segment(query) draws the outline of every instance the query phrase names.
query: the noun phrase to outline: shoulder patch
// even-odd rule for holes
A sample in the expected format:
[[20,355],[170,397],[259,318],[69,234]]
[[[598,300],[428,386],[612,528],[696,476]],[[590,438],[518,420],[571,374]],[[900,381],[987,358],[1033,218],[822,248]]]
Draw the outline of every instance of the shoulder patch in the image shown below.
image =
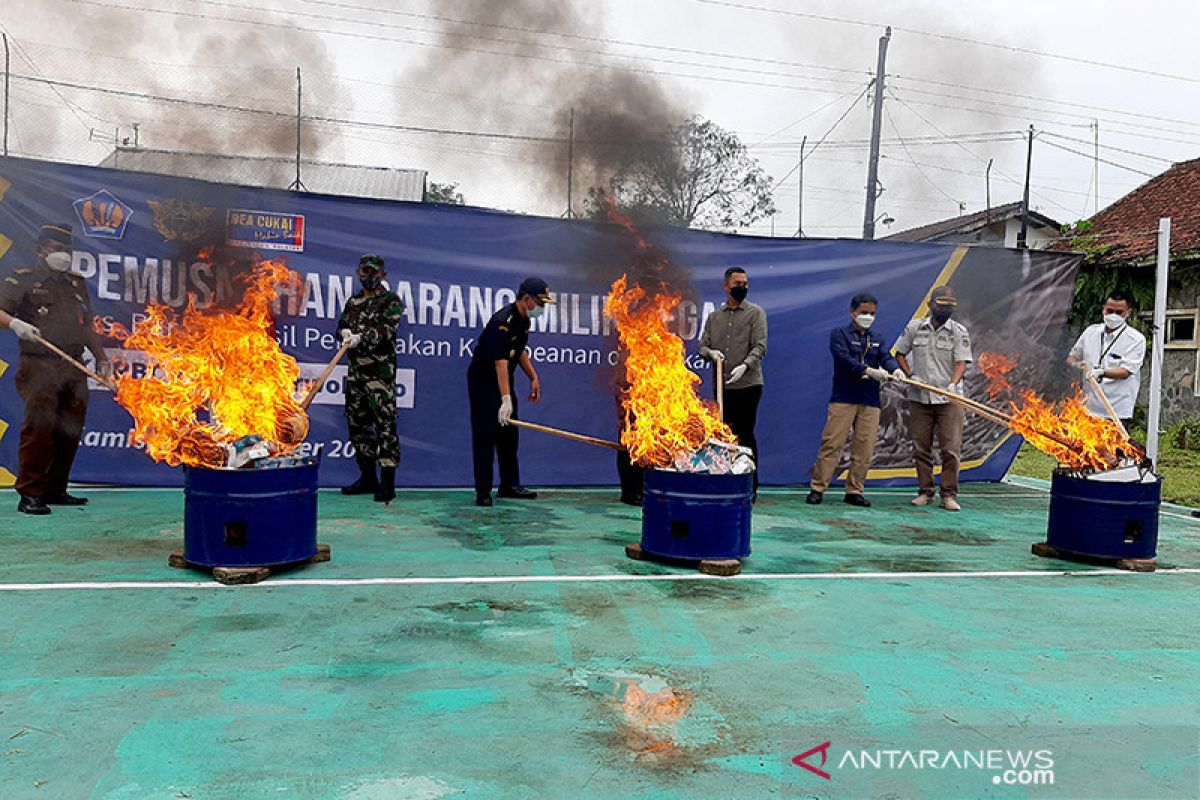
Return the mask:
[[500,325],[499,327],[498,325],[498,330],[503,331],[507,331],[508,329],[507,325]]
[[19,268],[14,270],[14,275],[24,275],[31,274],[32,270],[27,268]]

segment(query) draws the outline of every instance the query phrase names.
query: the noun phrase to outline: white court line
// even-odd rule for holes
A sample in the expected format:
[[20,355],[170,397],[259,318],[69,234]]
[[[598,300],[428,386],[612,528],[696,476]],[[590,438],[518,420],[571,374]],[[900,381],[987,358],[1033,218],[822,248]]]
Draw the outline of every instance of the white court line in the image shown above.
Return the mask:
[[0,584],[0,592],[64,591],[71,590],[209,589],[276,588],[324,586],[438,585],[560,583],[626,583],[676,581],[801,581],[912,580],[982,578],[1012,578],[1140,576],[1148,579],[1154,576],[1185,575],[1200,574],[1200,568],[1172,568],[1149,573],[1138,573],[1117,569],[908,572],[818,573],[776,573],[742,574],[724,577],[695,573],[632,575],[622,574],[579,575],[456,576],[444,577],[393,577],[346,579],[287,579],[228,587],[214,581],[191,581],[185,582],[153,581],[76,582]]

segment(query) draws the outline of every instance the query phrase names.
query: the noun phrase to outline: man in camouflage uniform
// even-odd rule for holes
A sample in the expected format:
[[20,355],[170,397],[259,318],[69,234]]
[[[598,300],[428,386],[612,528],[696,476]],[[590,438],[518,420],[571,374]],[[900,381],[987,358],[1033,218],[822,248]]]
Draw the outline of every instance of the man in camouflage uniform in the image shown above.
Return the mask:
[[395,498],[395,474],[400,456],[400,447],[396,427],[396,332],[405,310],[400,298],[381,284],[386,273],[383,259],[373,254],[365,254],[361,257],[357,273],[363,289],[350,298],[338,322],[338,334],[342,341],[350,343],[345,405],[350,440],[356,451],[355,458],[361,473],[359,479],[341,490],[346,495],[373,494],[376,501],[387,503]]
[[24,402],[25,412],[20,433],[17,490],[20,495],[19,512],[40,516],[51,513],[51,506],[84,506],[88,499],[67,494],[67,484],[84,426],[88,399],[87,379],[82,373],[66,364],[37,339],[42,338],[79,360],[85,348],[94,354],[97,372],[106,378],[112,370],[98,335],[93,330],[89,296],[83,279],[69,271],[72,261],[72,228],[68,225],[43,225],[37,243],[37,265],[30,269],[18,269],[0,281],[0,328],[9,328],[20,340],[20,361],[15,377],[16,390]]

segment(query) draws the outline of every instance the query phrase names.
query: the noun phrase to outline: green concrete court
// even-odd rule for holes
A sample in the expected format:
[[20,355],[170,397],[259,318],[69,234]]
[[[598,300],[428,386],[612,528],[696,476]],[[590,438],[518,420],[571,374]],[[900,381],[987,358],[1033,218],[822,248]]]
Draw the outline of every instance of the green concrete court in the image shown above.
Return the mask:
[[[390,507],[322,492],[320,540],[333,547],[333,560],[247,587],[225,587],[165,564],[181,541],[182,496],[179,491],[93,490],[91,507],[37,519],[17,514],[12,493],[0,501],[0,753],[0,798],[558,798],[968,797],[1195,797],[1200,675],[1200,521],[1178,507],[1163,507],[1158,574],[1118,573],[1035,558],[1028,545],[1044,537],[1048,501],[1043,483],[966,486],[963,513],[910,508],[906,490],[875,491],[873,509],[803,505],[803,491],[766,490],[755,509],[754,553],[740,578],[715,578],[625,559],[622,545],[638,540],[640,511],[614,503],[614,491],[546,491],[538,501],[475,509],[467,492],[406,492]],[[835,771],[830,781],[791,763],[791,758],[825,741],[972,748],[1008,736],[1107,753],[1112,763],[1141,739],[1161,743],[1133,772],[1154,790],[1141,796],[1100,770],[1061,763],[1055,787],[1017,788],[993,784],[989,773]]]

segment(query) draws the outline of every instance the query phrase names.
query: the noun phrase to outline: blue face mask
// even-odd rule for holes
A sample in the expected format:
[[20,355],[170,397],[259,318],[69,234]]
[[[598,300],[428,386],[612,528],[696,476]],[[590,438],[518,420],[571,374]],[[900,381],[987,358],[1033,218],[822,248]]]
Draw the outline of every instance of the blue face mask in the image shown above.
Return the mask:
[[538,318],[542,316],[544,312],[544,307],[536,306],[529,310],[529,316],[532,320]]

